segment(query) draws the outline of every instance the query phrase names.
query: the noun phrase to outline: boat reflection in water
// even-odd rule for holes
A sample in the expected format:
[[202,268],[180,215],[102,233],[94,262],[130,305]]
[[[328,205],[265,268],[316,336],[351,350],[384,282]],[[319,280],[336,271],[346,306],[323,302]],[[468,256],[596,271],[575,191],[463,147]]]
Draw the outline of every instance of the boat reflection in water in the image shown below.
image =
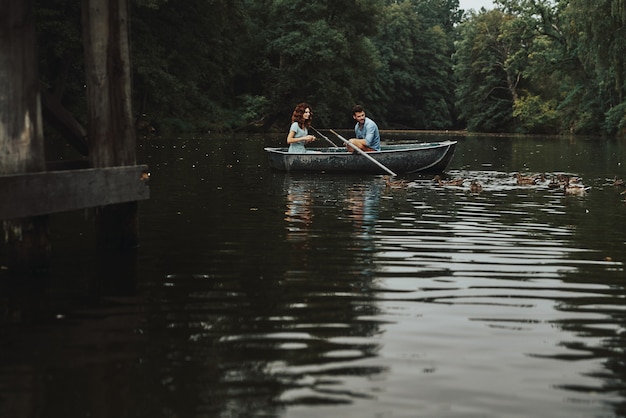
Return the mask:
[[[371,177],[362,182],[360,178],[324,176],[293,176],[285,175],[285,227],[288,246],[284,276],[283,291],[297,299],[290,301],[280,319],[283,339],[290,350],[289,361],[280,361],[270,367],[272,374],[279,376],[283,382],[289,381],[279,400],[288,404],[313,403],[318,405],[344,403],[349,404],[356,398],[371,398],[373,377],[384,372],[387,368],[367,362],[367,358],[375,358],[379,347],[371,338],[380,332],[376,322],[371,320],[378,310],[374,301],[370,300],[367,290],[374,275],[372,257],[378,202],[384,184],[375,177]],[[337,387],[351,387],[351,392],[337,391]],[[327,245],[335,234],[335,245]],[[354,257],[353,262],[346,262],[346,256]]]
[[287,232],[287,240],[291,242],[308,242],[307,234],[313,219],[313,213],[312,209],[313,201],[312,194],[306,182],[291,179],[287,177],[285,182],[288,183],[287,189],[285,219]]

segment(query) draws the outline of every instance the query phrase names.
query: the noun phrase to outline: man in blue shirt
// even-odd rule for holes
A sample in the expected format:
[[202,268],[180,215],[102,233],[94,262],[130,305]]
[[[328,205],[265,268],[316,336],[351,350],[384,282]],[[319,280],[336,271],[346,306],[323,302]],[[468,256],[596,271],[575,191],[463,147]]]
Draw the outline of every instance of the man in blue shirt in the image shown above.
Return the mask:
[[[357,122],[355,126],[355,132],[356,138],[349,139],[351,143],[360,149],[366,152],[373,151],[380,151],[380,136],[377,124],[371,119],[366,117],[365,111],[363,105],[355,105],[352,110],[353,112],[353,117]],[[348,147],[349,151],[354,151],[352,147]]]

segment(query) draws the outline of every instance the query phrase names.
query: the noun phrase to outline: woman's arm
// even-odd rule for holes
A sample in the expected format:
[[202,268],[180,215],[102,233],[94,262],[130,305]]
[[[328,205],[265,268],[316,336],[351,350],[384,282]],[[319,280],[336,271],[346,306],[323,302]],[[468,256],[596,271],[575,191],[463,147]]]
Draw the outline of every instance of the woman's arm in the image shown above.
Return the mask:
[[294,131],[290,129],[287,138],[287,144],[291,144],[293,143],[300,142],[301,138],[295,138],[295,133]]
[[312,135],[306,135],[302,137],[296,138],[295,137],[296,132],[290,129],[289,133],[287,137],[287,144],[290,144],[299,142],[303,142],[307,143],[312,141],[316,138]]

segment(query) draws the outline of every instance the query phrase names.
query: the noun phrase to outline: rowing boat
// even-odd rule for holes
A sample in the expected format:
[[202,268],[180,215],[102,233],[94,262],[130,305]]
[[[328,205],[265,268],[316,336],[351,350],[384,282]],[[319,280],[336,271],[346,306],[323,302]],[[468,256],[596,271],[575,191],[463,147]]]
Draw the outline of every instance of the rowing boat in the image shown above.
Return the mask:
[[[344,148],[308,148],[306,153],[289,153],[287,147],[266,147],[270,167],[277,170],[290,172],[295,171],[361,173],[385,173],[380,167],[364,155],[349,152]],[[443,141],[439,142],[383,145],[380,151],[369,152],[366,154],[384,166],[397,173],[442,173],[451,161],[458,141]]]

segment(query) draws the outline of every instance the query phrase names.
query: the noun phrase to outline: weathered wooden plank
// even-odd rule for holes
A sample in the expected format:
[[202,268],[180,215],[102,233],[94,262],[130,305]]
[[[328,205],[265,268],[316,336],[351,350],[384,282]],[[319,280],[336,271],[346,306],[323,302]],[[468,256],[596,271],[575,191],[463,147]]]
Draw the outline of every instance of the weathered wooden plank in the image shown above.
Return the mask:
[[92,167],[101,167],[131,165],[136,164],[136,134],[132,106],[130,51],[130,34],[129,0],[82,0],[83,39],[85,47],[85,73],[87,104],[87,134],[89,146],[89,156]]
[[[38,85],[34,4],[34,0],[0,0],[0,174],[5,175],[28,172],[37,172],[45,170],[45,161],[42,120]],[[6,262],[9,269],[18,272],[39,271],[49,268],[50,247],[47,216],[5,220],[0,227],[0,232],[3,236],[6,250]],[[7,199],[0,194],[0,202],[4,203]]]
[[39,87],[38,83],[33,0],[19,1],[0,0],[0,150],[0,174],[7,174],[45,170],[45,163],[42,119],[39,104]]
[[[136,164],[136,136],[132,109],[130,53],[130,31],[129,0],[82,0],[83,41],[85,46],[85,73],[88,119],[87,123],[89,150],[89,157],[92,167],[127,166]],[[96,212],[96,239],[98,247],[114,249],[131,248],[138,244],[138,236],[137,203],[125,203],[118,205],[111,205],[103,207]]]
[[0,176],[0,219],[13,219],[92,207],[149,199],[149,188],[148,184],[149,174],[147,165],[131,166],[113,167],[30,173]]

